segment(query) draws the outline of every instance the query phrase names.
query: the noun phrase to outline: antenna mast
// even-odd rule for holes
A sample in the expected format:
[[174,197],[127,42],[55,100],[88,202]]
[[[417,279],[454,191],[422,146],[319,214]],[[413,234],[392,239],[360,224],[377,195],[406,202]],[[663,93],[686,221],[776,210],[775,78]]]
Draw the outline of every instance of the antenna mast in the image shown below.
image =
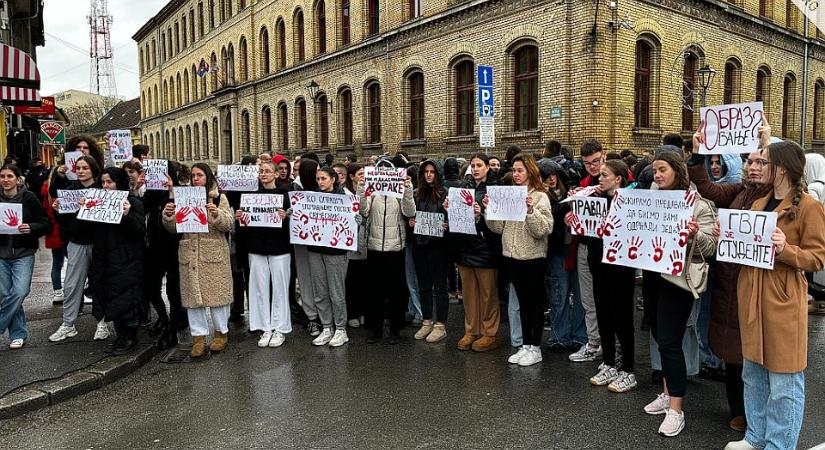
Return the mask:
[[108,13],[108,0],[90,0],[91,4],[90,13],[87,17],[90,27],[90,91],[99,95],[117,97],[113,65],[113,54],[111,44],[111,26],[114,18]]

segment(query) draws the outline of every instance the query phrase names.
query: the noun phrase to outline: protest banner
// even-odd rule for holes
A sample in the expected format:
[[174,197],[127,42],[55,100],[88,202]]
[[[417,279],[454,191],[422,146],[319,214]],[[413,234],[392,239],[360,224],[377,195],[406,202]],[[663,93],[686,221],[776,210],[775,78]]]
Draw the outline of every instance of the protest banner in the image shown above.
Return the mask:
[[345,250],[357,250],[358,240],[358,225],[356,221],[356,216],[360,210],[360,203],[357,196],[304,191],[300,191],[290,194],[290,202],[292,209],[290,235],[290,243],[303,245],[327,247]]
[[133,157],[132,149],[131,132],[128,130],[111,130],[107,133],[108,139],[107,143],[109,151],[109,156],[114,163],[121,163],[130,161]]
[[83,153],[79,151],[74,151],[72,152],[66,152],[64,155],[64,159],[66,170],[66,176],[68,180],[77,180],[76,167],[77,160],[83,156]]
[[82,190],[57,190],[58,196],[58,214],[68,214],[77,212],[80,208],[78,201],[82,198],[85,198],[86,194],[86,189]]
[[443,223],[444,225],[444,214],[440,213],[418,211],[416,212],[415,221],[414,234],[435,237],[443,237],[444,233]]
[[403,198],[405,190],[405,182],[407,175],[406,169],[402,168],[382,167],[369,166],[365,168],[365,196],[378,195],[386,196],[396,198]]
[[471,189],[455,188],[449,188],[448,195],[448,200],[449,206],[448,214],[449,232],[476,235],[474,206],[475,198],[475,190]]
[[11,234],[21,234],[17,228],[23,223],[22,204],[18,203],[4,203],[0,203],[0,234],[10,235]]
[[176,229],[177,233],[208,233],[209,230],[206,206],[207,197],[205,187],[200,186],[196,187],[174,187],[173,190],[175,209],[175,215]]
[[572,197],[570,205],[573,216],[572,222],[570,228],[573,235],[592,237],[600,237],[597,232],[601,227],[608,212],[607,203],[607,199],[603,197]]
[[594,194],[598,190],[599,186],[599,185],[586,187],[581,189],[575,193],[570,195],[566,198],[559,203],[566,203],[578,198],[584,197],[588,197]]
[[487,220],[504,220],[520,222],[525,221],[527,212],[526,197],[527,199],[527,186],[488,186],[487,193],[489,200],[485,213]]
[[703,107],[700,111],[700,116],[703,122],[700,132],[703,138],[699,150],[699,154],[736,154],[747,153],[757,150],[759,146],[758,127],[764,122],[763,102],[752,102],[748,103]]
[[278,209],[283,209],[283,194],[242,194],[240,200],[241,217],[239,221],[240,226],[245,227],[257,227],[282,228],[282,219],[278,213]]
[[117,224],[121,221],[123,214],[123,204],[130,192],[126,191],[109,191],[101,189],[87,189],[82,193],[86,203],[79,207],[77,214],[77,219],[94,222]]
[[777,213],[756,211],[719,209],[718,213],[720,228],[720,235],[717,247],[717,261],[729,262],[754,267],[772,270],[774,266],[775,256],[775,249],[772,243],[771,236],[776,227],[777,221]]
[[682,274],[686,258],[688,237],[688,224],[692,217],[696,196],[696,192],[679,190],[671,191],[618,189],[607,216],[596,234],[603,239],[603,262],[678,276]]
[[156,159],[148,159],[141,162],[144,169],[145,185],[147,190],[167,190],[165,184],[168,179],[167,168],[168,170],[168,163],[166,160]]
[[254,192],[258,190],[259,184],[259,167],[255,165],[218,165],[217,178],[218,187],[222,191]]

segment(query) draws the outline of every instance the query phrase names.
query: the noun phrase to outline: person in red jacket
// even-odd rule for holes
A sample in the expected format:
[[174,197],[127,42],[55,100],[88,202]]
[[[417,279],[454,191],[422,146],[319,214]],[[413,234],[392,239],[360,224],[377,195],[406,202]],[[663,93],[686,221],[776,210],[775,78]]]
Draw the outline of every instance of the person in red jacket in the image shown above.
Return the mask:
[[51,278],[53,290],[53,305],[63,305],[62,269],[67,256],[66,249],[66,244],[62,240],[60,236],[60,227],[56,220],[55,213],[51,205],[54,200],[48,193],[50,176],[47,181],[42,184],[41,191],[42,205],[48,217],[49,222],[51,226],[51,232],[45,238],[45,244],[46,248],[51,250],[52,256]]

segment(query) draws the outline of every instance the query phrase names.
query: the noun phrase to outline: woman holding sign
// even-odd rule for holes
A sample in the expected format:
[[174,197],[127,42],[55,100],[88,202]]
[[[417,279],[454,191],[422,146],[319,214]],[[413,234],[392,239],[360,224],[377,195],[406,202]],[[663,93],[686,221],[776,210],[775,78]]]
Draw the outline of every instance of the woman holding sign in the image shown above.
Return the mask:
[[[546,297],[544,279],[548,242],[548,237],[553,227],[553,219],[550,202],[545,190],[539,170],[533,157],[525,153],[520,153],[512,159],[513,184],[528,187],[528,194],[526,199],[527,213],[524,221],[509,221],[488,220],[487,224],[492,232],[502,235],[504,263],[508,268],[512,283],[518,296],[524,344],[519,351],[509,358],[507,362],[524,367],[533,365],[542,361],[540,346],[544,320],[543,310]],[[482,201],[486,209],[489,203],[489,196],[485,195]]]
[[745,440],[729,443],[725,449],[791,449],[796,447],[803,417],[805,400],[804,371],[807,365],[808,335],[807,284],[804,271],[819,272],[825,264],[825,214],[821,203],[805,192],[804,170],[805,158],[802,148],[796,143],[787,141],[768,145],[757,164],[762,167],[762,181],[773,186],[771,194],[754,202],[751,210],[778,212],[777,225],[771,236],[775,254],[774,270],[743,266],[738,281],[739,313],[743,358],[744,399],[747,421]]
[[23,174],[17,166],[8,164],[0,168],[0,205],[3,212],[0,216],[0,279],[0,336],[8,330],[11,350],[22,348],[28,336],[25,314],[22,303],[30,291],[35,259],[35,254],[39,247],[39,237],[48,234],[50,227],[48,217],[33,192],[19,189],[17,181]]
[[[208,229],[208,233],[186,233],[182,235],[179,246],[180,284],[182,296],[182,304],[186,308],[193,341],[191,356],[197,358],[204,356],[206,352],[205,338],[209,333],[207,313],[211,315],[215,329],[213,338],[209,348],[214,352],[219,352],[225,349],[228,342],[228,322],[232,300],[232,281],[230,265],[229,248],[225,235],[233,227],[233,219],[227,198],[219,193],[216,180],[210,167],[204,163],[195,163],[191,169],[191,184],[195,187],[204,187],[206,191],[206,213],[198,207],[193,207],[191,213],[196,215],[201,223],[206,222]],[[170,233],[177,233],[176,207],[174,203],[168,203],[164,209],[163,224]]]

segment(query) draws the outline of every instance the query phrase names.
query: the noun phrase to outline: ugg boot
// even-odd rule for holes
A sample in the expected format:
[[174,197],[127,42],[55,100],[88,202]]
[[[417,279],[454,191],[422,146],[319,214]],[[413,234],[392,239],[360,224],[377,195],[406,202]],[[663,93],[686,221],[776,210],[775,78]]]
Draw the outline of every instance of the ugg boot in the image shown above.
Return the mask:
[[192,348],[190,356],[193,358],[200,358],[204,356],[206,351],[205,340],[205,336],[193,336],[193,341]]
[[225,349],[228,342],[228,335],[216,330],[214,334],[213,339],[210,346],[210,350],[217,353],[222,351]]

